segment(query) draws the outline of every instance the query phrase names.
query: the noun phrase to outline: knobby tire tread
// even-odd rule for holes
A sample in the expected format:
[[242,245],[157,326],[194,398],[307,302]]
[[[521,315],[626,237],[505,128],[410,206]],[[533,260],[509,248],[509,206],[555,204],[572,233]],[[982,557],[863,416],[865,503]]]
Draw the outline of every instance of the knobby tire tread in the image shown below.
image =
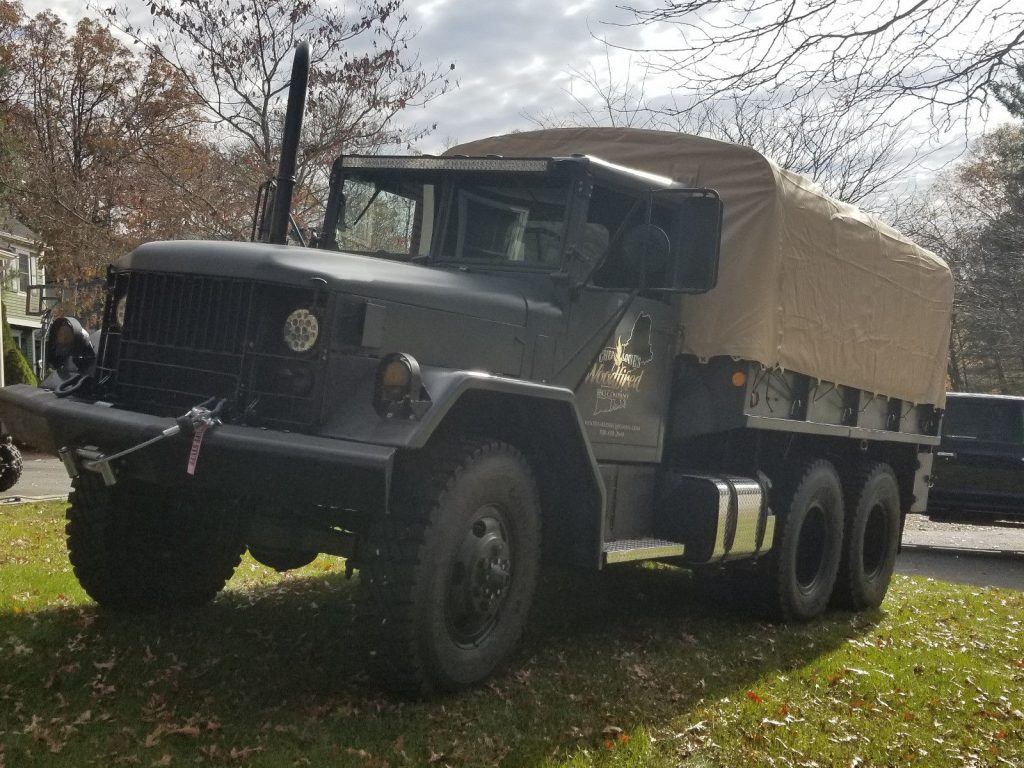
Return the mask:
[[[76,577],[87,594],[103,607],[126,612],[148,612],[196,607],[213,599],[231,577],[240,562],[245,549],[236,520],[215,528],[212,536],[201,535],[195,548],[187,547],[175,553],[152,542],[144,542],[126,558],[111,549],[111,534],[116,532],[120,515],[139,515],[141,510],[118,507],[124,501],[116,498],[97,477],[81,476],[72,481],[65,527],[69,556]],[[147,560],[175,556],[173,579],[161,579],[161,574]],[[147,563],[140,573],[139,562]]]
[[425,661],[419,652],[413,593],[422,575],[420,569],[431,565],[420,562],[419,554],[430,527],[435,524],[447,496],[469,465],[491,454],[521,454],[518,450],[501,441],[466,437],[453,439],[430,453],[428,461],[416,461],[399,480],[390,514],[382,517],[370,530],[360,562],[360,608],[357,621],[367,640],[371,669],[392,691],[412,698],[431,692],[431,683]]

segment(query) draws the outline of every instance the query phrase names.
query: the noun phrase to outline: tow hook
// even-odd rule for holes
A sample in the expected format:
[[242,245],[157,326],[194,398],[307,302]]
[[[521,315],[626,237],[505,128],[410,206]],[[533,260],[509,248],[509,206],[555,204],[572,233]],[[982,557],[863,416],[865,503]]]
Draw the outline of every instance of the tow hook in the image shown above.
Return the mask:
[[179,434],[192,436],[193,440],[186,469],[187,474],[194,475],[203,437],[206,431],[222,424],[219,416],[222,411],[226,401],[221,399],[211,408],[212,398],[192,408],[186,413],[175,419],[175,424],[164,430],[159,434],[135,445],[111,455],[104,455],[98,448],[91,446],[74,448],[67,446],[60,448],[58,452],[68,474],[73,479],[78,478],[83,470],[100,474],[106,486],[113,486],[119,481],[111,463]]

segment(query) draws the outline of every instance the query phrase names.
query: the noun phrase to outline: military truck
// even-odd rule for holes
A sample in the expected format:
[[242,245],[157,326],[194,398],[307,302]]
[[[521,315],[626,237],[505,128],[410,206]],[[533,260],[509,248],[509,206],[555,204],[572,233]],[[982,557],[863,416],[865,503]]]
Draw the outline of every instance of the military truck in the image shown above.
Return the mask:
[[0,415],[9,431],[61,455],[73,480],[66,536],[75,573],[88,594],[106,608],[129,611],[183,609],[212,599],[245,552],[279,571],[300,567],[320,553],[345,557],[363,592],[358,632],[369,641],[377,671],[390,686],[412,693],[457,689],[483,680],[512,651],[526,620],[543,557],[591,570],[650,560],[693,568],[702,578],[723,578],[784,619],[808,620],[835,604],[857,610],[879,605],[889,584],[905,513],[923,508],[941,409],[951,301],[950,273],[941,261],[881,224],[746,148],[683,134],[617,129],[572,129],[513,134],[456,147],[443,156],[341,156],[334,162],[323,227],[305,245],[290,243],[290,201],[308,52],[298,49],[280,172],[259,208],[255,242],[157,242],[141,245],[110,268],[102,333],[91,338],[72,317],[54,321],[47,350],[51,373],[42,388],[12,387],[0,392]]

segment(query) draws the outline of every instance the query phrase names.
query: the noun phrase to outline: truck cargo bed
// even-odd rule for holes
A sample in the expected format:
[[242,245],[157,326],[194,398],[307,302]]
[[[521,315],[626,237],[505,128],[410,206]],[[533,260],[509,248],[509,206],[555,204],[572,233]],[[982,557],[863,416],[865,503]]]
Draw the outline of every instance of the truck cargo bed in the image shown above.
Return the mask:
[[673,427],[675,437],[684,438],[743,428],[814,434],[871,441],[905,442],[921,445],[937,445],[940,410],[929,404],[915,404],[793,372],[768,368],[754,362],[720,357],[703,363],[690,356],[683,356],[678,362]]

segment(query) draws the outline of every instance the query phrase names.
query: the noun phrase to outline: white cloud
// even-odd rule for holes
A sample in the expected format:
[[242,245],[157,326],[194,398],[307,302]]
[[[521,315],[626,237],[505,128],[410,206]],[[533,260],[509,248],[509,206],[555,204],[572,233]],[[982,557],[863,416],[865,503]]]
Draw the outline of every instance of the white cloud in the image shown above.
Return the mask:
[[581,2],[575,3],[565,8],[563,15],[567,17],[574,16],[590,8],[594,5],[594,0],[584,0]]
[[[420,143],[421,150],[434,153],[453,143],[530,127],[522,113],[568,113],[577,108],[566,92],[571,83],[568,70],[605,72],[607,54],[599,39],[606,37],[621,45],[644,49],[679,46],[680,30],[667,27],[629,28],[630,14],[622,9],[621,0],[576,0],[561,8],[546,0],[432,0],[421,3],[405,0],[411,26],[420,32],[412,43],[424,64],[455,62],[460,87],[420,109],[410,110],[405,119],[419,125],[437,125],[436,131]],[[71,23],[84,13],[84,4],[75,0],[25,0],[26,10],[31,13],[49,8]],[[622,51],[613,51],[610,58],[618,79],[624,77],[628,65],[638,74],[639,58]],[[665,97],[671,92],[672,76],[649,77],[645,93],[649,98]],[[127,0],[129,7],[141,16],[147,15],[141,0]],[[920,126],[923,144],[934,134],[925,119]],[[942,138],[962,147],[967,132]],[[970,134],[983,130],[983,121],[972,121]],[[928,177],[935,169],[921,168],[922,177]]]

